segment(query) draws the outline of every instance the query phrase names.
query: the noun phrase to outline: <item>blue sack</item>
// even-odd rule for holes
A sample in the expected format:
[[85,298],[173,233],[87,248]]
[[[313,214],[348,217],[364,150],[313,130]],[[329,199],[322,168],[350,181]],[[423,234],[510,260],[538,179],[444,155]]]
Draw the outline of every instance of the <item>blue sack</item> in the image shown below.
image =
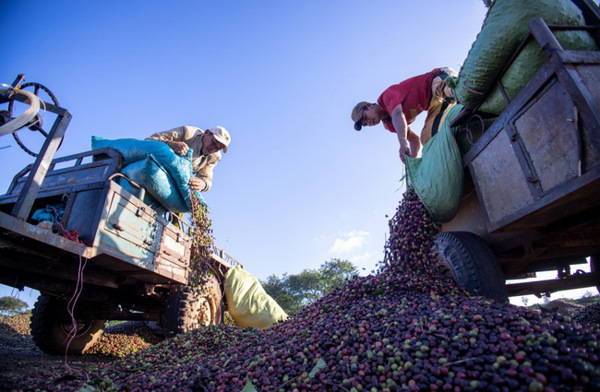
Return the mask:
[[[123,158],[123,168],[122,173],[133,181],[144,187],[161,205],[174,212],[189,212],[191,208],[191,203],[189,181],[193,177],[192,162],[192,149],[189,149],[187,155],[181,156],[177,154],[163,142],[152,140],[143,140],[128,138],[110,140],[92,135],[92,149],[96,149],[108,147],[117,151]],[[198,192],[194,192],[202,204],[206,205],[205,200]]]
[[173,181],[166,171],[161,167],[152,155],[142,160],[130,164],[124,167],[121,172],[125,176],[139,185],[145,188],[148,193],[170,211],[178,213],[184,212],[188,212],[189,208]]
[[54,223],[61,222],[65,211],[65,203],[61,203],[56,205],[47,205],[45,208],[36,210],[32,215],[31,219],[38,222],[47,221]]
[[123,166],[145,159],[148,155],[152,154],[158,162],[166,166],[173,162],[178,155],[173,152],[169,146],[162,142],[155,140],[143,140],[131,138],[112,139],[106,139],[102,137],[92,136],[91,144],[93,149],[97,149],[109,147],[117,151],[123,157]]

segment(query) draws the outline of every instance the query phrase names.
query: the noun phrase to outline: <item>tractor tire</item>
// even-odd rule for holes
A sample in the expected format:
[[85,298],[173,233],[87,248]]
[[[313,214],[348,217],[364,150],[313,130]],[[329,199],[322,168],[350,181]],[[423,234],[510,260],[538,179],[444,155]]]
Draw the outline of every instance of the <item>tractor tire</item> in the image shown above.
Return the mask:
[[38,348],[50,355],[81,355],[93,345],[100,337],[104,330],[106,320],[81,320],[77,319],[77,330],[75,335],[69,342],[69,334],[73,327],[71,318],[67,310],[67,302],[50,296],[40,295],[33,308],[31,319],[31,333],[34,341]]
[[460,287],[465,287],[470,295],[490,298],[502,303],[508,302],[508,294],[504,275],[491,249],[479,236],[469,232],[446,232],[436,235],[435,246],[438,259],[446,271]]
[[167,307],[164,313],[163,321],[164,329],[170,334],[174,334],[185,333],[199,328],[202,326],[217,325],[221,324],[223,316],[222,305],[222,299],[223,297],[219,282],[214,275],[210,275],[205,283],[198,286],[185,286],[174,292],[168,302]]
[[[590,266],[590,272],[600,274],[600,255],[597,254],[595,255],[590,256],[590,262],[589,260]],[[596,276],[597,278],[595,281],[596,286],[596,290],[600,293],[600,277],[599,279],[597,274]]]

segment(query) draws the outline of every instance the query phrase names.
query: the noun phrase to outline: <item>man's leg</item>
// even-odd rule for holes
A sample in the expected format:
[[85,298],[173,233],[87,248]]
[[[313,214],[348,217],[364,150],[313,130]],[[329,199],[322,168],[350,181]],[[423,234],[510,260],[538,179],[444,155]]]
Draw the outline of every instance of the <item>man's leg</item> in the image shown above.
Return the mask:
[[420,141],[423,146],[438,132],[449,109],[456,103],[453,89],[446,86],[446,81],[449,76],[456,77],[458,76],[457,72],[450,68],[446,67],[440,69],[439,75],[435,77],[432,82],[432,98],[427,113],[427,117],[421,134]]

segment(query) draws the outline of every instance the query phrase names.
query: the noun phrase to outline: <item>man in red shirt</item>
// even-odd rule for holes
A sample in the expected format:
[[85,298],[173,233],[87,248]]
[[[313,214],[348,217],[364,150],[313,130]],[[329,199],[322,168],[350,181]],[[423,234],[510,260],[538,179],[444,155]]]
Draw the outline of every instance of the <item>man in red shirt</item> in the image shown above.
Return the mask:
[[[375,126],[381,121],[386,129],[397,134],[400,145],[399,157],[405,164],[405,155],[415,158],[420,152],[422,145],[426,144],[437,132],[448,110],[455,102],[453,90],[446,85],[448,76],[456,77],[458,73],[450,68],[436,68],[430,72],[407,79],[386,89],[378,98],[377,103],[359,102],[354,108],[351,115],[356,130],[360,131],[363,126]],[[409,126],[422,111],[427,111],[427,117],[420,137],[413,132]]]

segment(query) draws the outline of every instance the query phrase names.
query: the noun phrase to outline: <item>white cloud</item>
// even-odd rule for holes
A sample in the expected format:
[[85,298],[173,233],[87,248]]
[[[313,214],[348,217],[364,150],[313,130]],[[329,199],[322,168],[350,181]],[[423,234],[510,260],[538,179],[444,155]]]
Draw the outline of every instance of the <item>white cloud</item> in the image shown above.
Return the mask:
[[374,265],[377,260],[377,257],[379,257],[379,255],[375,255],[374,253],[369,251],[362,254],[351,256],[349,259],[349,261],[356,265],[362,266],[363,265]]
[[365,231],[354,230],[354,231],[343,233],[341,233],[340,238],[335,239],[334,243],[329,250],[329,253],[336,255],[344,255],[359,249],[362,248],[370,234]]

